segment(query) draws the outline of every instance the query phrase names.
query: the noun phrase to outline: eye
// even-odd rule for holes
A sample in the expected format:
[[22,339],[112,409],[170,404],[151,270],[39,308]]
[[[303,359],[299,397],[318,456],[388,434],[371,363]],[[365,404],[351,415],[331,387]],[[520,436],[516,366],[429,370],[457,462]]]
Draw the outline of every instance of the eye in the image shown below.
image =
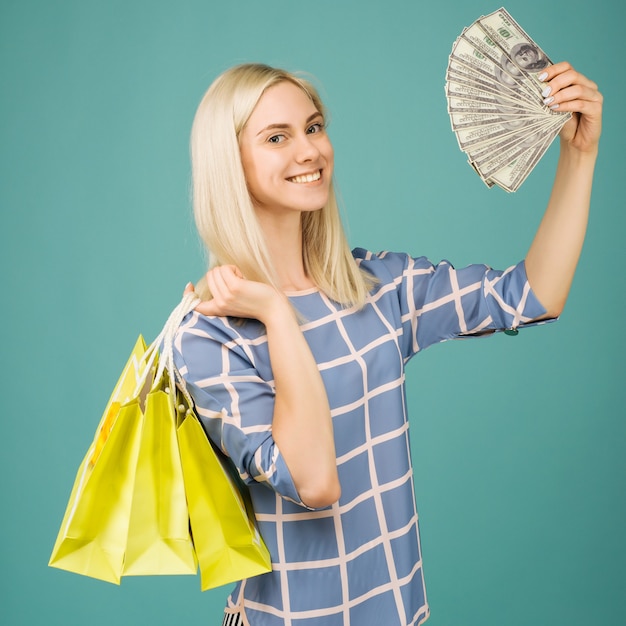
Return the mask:
[[318,122],[313,124],[307,129],[307,134],[313,134],[317,133],[322,132],[324,128],[324,124],[322,122]]
[[285,136],[281,134],[276,134],[278,135],[273,135],[269,137],[267,141],[270,143],[277,144],[281,143],[285,140]]

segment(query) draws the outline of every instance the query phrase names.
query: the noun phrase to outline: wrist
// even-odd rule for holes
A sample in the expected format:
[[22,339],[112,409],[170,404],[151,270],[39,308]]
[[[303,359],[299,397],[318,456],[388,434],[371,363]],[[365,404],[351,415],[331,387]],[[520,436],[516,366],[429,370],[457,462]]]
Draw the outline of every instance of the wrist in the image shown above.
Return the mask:
[[573,163],[587,164],[594,163],[598,155],[599,147],[597,143],[586,149],[581,149],[568,140],[561,138],[560,145],[560,156],[572,160]]
[[266,327],[268,331],[273,328],[280,329],[292,323],[297,323],[295,312],[288,298],[282,293],[275,291],[271,299],[268,300],[259,319]]

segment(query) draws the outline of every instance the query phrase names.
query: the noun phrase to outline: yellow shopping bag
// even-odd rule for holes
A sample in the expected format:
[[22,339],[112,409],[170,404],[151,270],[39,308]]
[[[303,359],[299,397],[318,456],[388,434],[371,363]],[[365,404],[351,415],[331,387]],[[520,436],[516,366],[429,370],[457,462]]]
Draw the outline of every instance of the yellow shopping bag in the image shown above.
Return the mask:
[[159,381],[155,381],[156,387],[147,395],[140,449],[138,457],[124,566],[122,575],[197,574],[197,563],[189,529],[189,518],[176,431],[175,390],[166,386],[171,382],[164,375]]
[[197,564],[189,530],[189,520],[176,432],[175,394],[173,380],[162,367],[155,374],[158,364],[158,344],[152,344],[148,350],[140,337],[105,412],[94,441],[80,468],[61,529],[49,565],[119,584],[122,575],[197,574]]
[[143,370],[142,358],[147,347],[140,336],[105,409],[94,439],[79,468],[58,536],[49,562],[51,566],[119,584],[125,552],[142,422],[142,413],[138,400],[126,402],[134,393]]
[[203,591],[235,581],[271,571],[271,561],[269,553],[259,533],[246,489],[232,474],[222,453],[214,449],[196,415],[185,404],[185,399],[180,397],[178,435],[193,539],[201,574],[201,587]]
[[193,410],[193,402],[174,364],[172,347],[174,336],[183,318],[199,301],[189,293],[172,313],[161,333],[148,348],[140,337],[108,403],[94,439],[79,469],[62,524],[49,562],[51,566],[119,584],[121,576],[167,574],[195,574],[200,564],[202,590],[270,571],[270,556],[259,534],[244,486],[232,476],[224,456],[214,450]]

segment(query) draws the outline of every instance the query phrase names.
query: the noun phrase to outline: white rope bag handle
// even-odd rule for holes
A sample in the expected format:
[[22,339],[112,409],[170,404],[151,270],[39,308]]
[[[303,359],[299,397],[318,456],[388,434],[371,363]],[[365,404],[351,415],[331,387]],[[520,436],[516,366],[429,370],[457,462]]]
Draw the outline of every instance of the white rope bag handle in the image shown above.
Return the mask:
[[168,391],[171,398],[175,400],[175,388],[179,388],[188,402],[189,406],[193,406],[193,402],[186,388],[186,384],[175,366],[174,361],[173,343],[177,332],[185,316],[192,311],[201,301],[195,292],[184,295],[181,301],[172,311],[160,333],[147,349],[143,356],[145,366],[139,379],[135,392],[135,396],[139,395],[144,387],[149,375],[154,369],[154,363],[158,356],[159,363],[154,378],[151,391],[155,389],[166,371],[170,382]]

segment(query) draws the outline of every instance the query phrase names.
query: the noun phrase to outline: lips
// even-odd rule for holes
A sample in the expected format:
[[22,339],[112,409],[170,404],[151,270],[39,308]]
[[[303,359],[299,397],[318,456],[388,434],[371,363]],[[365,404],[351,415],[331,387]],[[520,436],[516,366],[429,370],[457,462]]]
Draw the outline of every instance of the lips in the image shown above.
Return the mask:
[[314,172],[295,176],[287,179],[288,181],[293,183],[300,184],[315,182],[321,178],[321,170],[317,170]]

